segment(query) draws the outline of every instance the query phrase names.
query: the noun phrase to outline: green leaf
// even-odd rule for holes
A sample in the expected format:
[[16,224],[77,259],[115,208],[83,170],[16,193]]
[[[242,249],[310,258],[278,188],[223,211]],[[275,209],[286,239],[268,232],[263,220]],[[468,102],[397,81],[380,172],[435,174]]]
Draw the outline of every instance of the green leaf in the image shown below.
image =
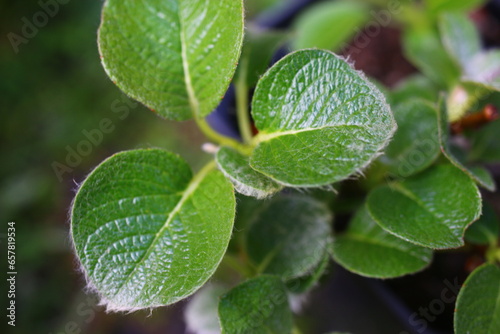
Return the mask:
[[314,287],[325,273],[328,267],[330,257],[327,251],[325,251],[322,259],[318,265],[309,273],[301,277],[290,280],[286,282],[286,286],[289,291],[295,294],[299,294],[304,293],[308,291]]
[[401,103],[404,103],[411,99],[420,99],[428,101],[433,103],[438,100],[438,88],[426,77],[422,75],[418,74],[409,77],[397,85],[397,87],[390,93],[391,101],[391,106],[396,106]]
[[464,80],[469,81],[477,82],[482,84],[491,90],[500,91],[500,50],[493,50],[478,54],[471,60],[466,69],[466,74]]
[[487,163],[493,163],[500,162],[500,145],[498,145],[498,135],[500,132],[500,119],[487,125],[482,128],[475,131],[471,134],[471,141],[472,147],[470,153],[470,159],[475,161],[479,161]]
[[284,285],[278,277],[264,275],[249,280],[237,286],[223,296],[219,304],[219,316],[223,334],[289,334],[292,329],[292,315],[288,303],[288,299]]
[[449,56],[442,45],[437,32],[431,29],[421,28],[419,29],[411,29],[406,31],[403,40],[404,51],[407,58],[424,74],[436,83],[440,88],[447,88],[452,86],[457,82],[460,77],[461,72],[459,68]]
[[208,165],[194,176],[186,162],[174,154],[161,150],[154,149],[124,152],[114,155],[94,170],[82,185],[76,197],[72,212],[72,235],[76,250],[90,284],[98,291],[110,310],[132,310],[155,307],[174,303],[192,294],[206,282],[217,268],[226,250],[231,236],[235,212],[235,200],[232,186],[219,171],[214,170],[215,164]]
[[154,110],[162,116],[170,119],[181,120],[208,115],[218,104],[225,92],[234,73],[241,49],[243,37],[243,7],[242,0],[203,1],[199,0],[188,1],[172,0],[168,1],[156,0],[139,1],[131,0],[107,0],[104,6],[102,16],[102,24],[99,31],[99,44],[103,65],[110,78],[126,93]]
[[450,149],[449,141],[448,116],[446,109],[441,106],[440,108],[438,120],[439,122],[439,133],[441,150],[445,156],[450,162],[461,170],[469,176],[473,180],[481,186],[491,191],[495,191],[496,187],[495,183],[492,177],[487,170],[481,167],[473,167],[469,168],[465,166],[461,161],[454,156]]
[[364,205],[356,214],[351,222],[347,232],[340,236],[336,237],[332,245],[332,255],[335,261],[348,270],[363,276],[377,278],[393,278],[420,271],[429,265],[432,259],[432,251],[428,249],[407,242],[390,234],[377,225]]
[[407,177],[419,172],[427,168],[437,159],[440,154],[440,149],[437,124],[437,109],[424,100],[409,100],[408,102],[400,104],[395,108],[394,113],[398,126],[396,133],[393,140],[386,149],[385,156],[381,156],[381,161],[388,165],[390,172],[400,177]]
[[318,50],[303,50],[289,55],[272,67],[261,79],[257,86],[253,101],[252,113],[259,133],[255,139],[256,147],[250,159],[251,167],[284,185],[298,187],[315,187],[330,184],[344,179],[355,173],[361,172],[379,153],[385,147],[396,128],[395,121],[383,95],[363,75],[351,68],[349,64],[330,52]]
[[235,76],[235,83],[242,80],[246,82],[247,87],[255,87],[259,79],[266,71],[269,67],[274,54],[281,45],[284,44],[288,37],[286,33],[279,31],[260,31],[255,28],[249,27],[246,31],[242,54]]
[[327,1],[313,6],[300,15],[294,25],[296,36],[294,39],[293,48],[297,50],[308,48],[312,48],[327,49],[335,51],[340,51],[356,34],[356,30],[361,31],[365,23],[370,19],[369,8],[363,4],[350,1]]
[[250,259],[257,264],[260,272],[278,275],[285,279],[290,279],[303,276],[313,270],[322,259],[330,236],[330,225],[332,217],[329,211],[323,203],[303,196],[278,196],[266,203],[266,207],[257,213],[247,235],[247,248]]
[[483,210],[483,214],[480,219],[469,227],[466,232],[465,236],[465,240],[470,243],[482,245],[495,245],[499,237],[500,233],[500,223],[496,214],[493,208],[485,203]]
[[462,11],[466,12],[479,7],[483,5],[486,1],[484,0],[459,0],[461,1],[453,0],[425,0],[426,5],[430,11],[435,13],[447,11]]
[[464,69],[468,67],[473,57],[481,52],[481,42],[479,34],[475,26],[467,17],[464,13],[446,13],[441,16],[439,23],[440,25],[441,36],[443,43],[450,56],[455,59],[457,63]]
[[456,122],[460,120],[470,111],[474,108],[494,91],[489,87],[477,82],[469,81],[462,81],[452,89],[446,100],[448,119],[451,122]]
[[256,171],[249,166],[249,158],[245,156],[233,149],[226,147],[221,147],[217,153],[216,158],[217,163],[220,169],[224,174],[233,184],[236,190],[243,195],[255,197],[261,199],[269,196],[281,190],[283,187],[264,175]]
[[228,289],[222,286],[214,284],[207,284],[195,294],[186,307],[184,315],[185,321],[188,327],[189,333],[200,334],[220,334],[221,330],[218,318],[218,308],[220,296],[227,292]]
[[479,218],[481,211],[481,196],[473,181],[464,173],[452,165],[438,165],[401,182],[396,182],[388,186],[382,186],[372,191],[368,197],[368,208],[375,221],[385,230],[407,241],[426,247],[437,249],[457,248],[464,245],[463,236],[467,227]]
[[500,268],[491,264],[485,264],[474,271],[466,280],[458,296],[454,320],[455,334],[495,334],[500,333]]

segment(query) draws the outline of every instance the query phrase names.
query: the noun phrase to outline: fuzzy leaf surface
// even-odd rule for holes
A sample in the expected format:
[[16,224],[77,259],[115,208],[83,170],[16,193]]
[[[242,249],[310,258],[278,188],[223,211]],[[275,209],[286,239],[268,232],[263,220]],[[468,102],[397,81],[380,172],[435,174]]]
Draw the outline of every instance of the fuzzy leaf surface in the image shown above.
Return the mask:
[[407,241],[426,247],[436,249],[458,248],[464,245],[463,237],[467,227],[479,218],[482,207],[481,196],[474,182],[464,173],[452,165],[438,165],[401,182],[396,182],[388,186],[381,186],[372,191],[368,197],[368,208],[372,217],[383,229]]
[[101,26],[99,32],[99,44],[103,65],[110,78],[127,94],[136,99],[166,118],[176,120],[184,120],[208,115],[218,104],[225,93],[236,68],[241,49],[243,37],[243,0],[221,0],[217,1],[191,0],[106,0],[103,10]]
[[373,220],[365,206],[363,206],[356,214],[351,222],[348,231],[341,236],[336,237],[332,245],[332,256],[340,265],[353,272],[364,276],[378,278],[393,278],[420,271],[430,264],[432,257],[432,250],[421,247],[403,240],[385,231]]
[[154,149],[123,152],[109,158],[93,171],[83,184],[76,197],[72,212],[72,235],[77,253],[90,284],[98,290],[110,310],[131,310],[155,307],[174,303],[192,294],[209,279],[218,266],[227,248],[232,232],[235,213],[235,200],[232,184],[210,164],[194,176],[186,162],[174,154],[161,150]]
[[454,320],[455,334],[467,334],[471,333],[478,334],[495,334],[500,333],[500,267],[490,264],[485,264],[474,271],[466,280],[458,296]]
[[287,334],[291,332],[292,328],[292,315],[288,303],[288,298],[284,284],[278,277],[263,275],[256,278],[251,279],[235,287],[222,297],[219,304],[219,317],[223,334]]
[[315,187],[330,184],[344,179],[366,167],[380,152],[387,144],[396,128],[395,121],[382,93],[346,62],[328,51],[316,50],[304,50],[290,54],[275,65],[263,76],[257,86],[253,101],[252,113],[259,134],[255,139],[256,147],[252,154],[250,161],[251,167],[284,185],[298,187]]

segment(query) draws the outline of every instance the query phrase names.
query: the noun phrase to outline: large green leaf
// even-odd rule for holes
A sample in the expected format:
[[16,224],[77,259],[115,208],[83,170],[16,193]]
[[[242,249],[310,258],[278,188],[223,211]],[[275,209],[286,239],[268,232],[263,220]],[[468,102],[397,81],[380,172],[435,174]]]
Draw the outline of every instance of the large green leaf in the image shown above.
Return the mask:
[[443,153],[451,163],[460,169],[470,177],[477,183],[483,187],[493,192],[496,188],[495,182],[490,174],[487,170],[482,167],[475,166],[473,167],[466,167],[452,152],[450,148],[449,141],[448,115],[446,109],[441,106],[438,117],[439,125],[439,134],[441,150]]
[[388,186],[382,186],[372,191],[368,197],[368,208],[375,221],[385,230],[403,239],[421,246],[437,249],[456,248],[464,245],[463,237],[466,229],[470,224],[478,219],[481,213],[481,196],[473,181],[464,173],[452,165],[438,165],[403,181],[393,183]]
[[500,333],[500,268],[491,264],[485,264],[474,271],[466,280],[458,296],[454,320],[455,334],[496,334]]
[[318,4],[305,11],[299,17],[294,26],[296,36],[292,45],[295,50],[307,48],[312,48],[327,49],[335,51],[340,51],[343,46],[347,45],[351,38],[355,36],[356,30],[360,31],[364,28],[364,24],[370,19],[369,8],[362,3],[350,1],[326,1]]
[[465,14],[461,13],[445,13],[440,19],[440,26],[441,36],[444,45],[450,56],[453,57],[460,66],[465,69],[469,66],[471,61],[481,50],[481,42],[479,34],[473,23],[469,20]]
[[353,272],[363,276],[379,278],[391,278],[401,276],[419,271],[429,265],[432,259],[432,251],[428,249],[412,244],[390,234],[377,225],[370,215],[365,206],[357,212],[351,223],[347,232],[340,236],[336,237],[332,245],[332,256],[340,265]]
[[312,187],[326,185],[342,180],[355,173],[361,172],[379,153],[385,147],[396,128],[395,121],[383,95],[360,73],[351,68],[349,64],[330,52],[318,50],[303,50],[289,55],[276,64],[260,79],[254,96],[252,112],[259,134],[255,139],[256,147],[250,159],[251,167],[284,185],[300,187]]
[[500,223],[494,209],[490,205],[484,204],[483,210],[483,214],[480,219],[469,227],[466,232],[465,236],[465,240],[471,243],[483,245],[494,245],[496,244],[500,234]]
[[99,43],[103,65],[111,79],[126,93],[156,111],[162,116],[170,119],[181,120],[208,115],[217,105],[224,94],[234,73],[241,49],[243,37],[243,7],[242,0],[223,0],[215,1],[193,0],[107,0],[104,6],[101,27],[99,31]]
[[312,271],[321,260],[325,252],[329,239],[332,217],[329,211],[323,203],[304,196],[293,195],[277,197],[266,203],[266,207],[256,214],[247,236],[247,243],[248,255],[257,265],[261,272],[278,275],[285,279],[289,279],[299,277]]
[[499,120],[494,121],[480,129],[478,129],[470,133],[471,138],[470,139],[472,146],[470,153],[470,159],[476,161],[488,163],[495,163],[500,162],[500,145],[498,145],[498,135],[500,132],[500,118]]
[[219,167],[226,177],[230,179],[238,192],[244,195],[259,198],[259,199],[267,197],[281,190],[283,187],[264,175],[256,171],[249,166],[249,158],[245,156],[233,149],[226,147],[221,147],[217,153],[216,158]]
[[388,165],[390,172],[400,177],[407,177],[423,170],[428,167],[436,160],[440,153],[440,149],[437,122],[437,109],[427,102],[422,100],[409,100],[408,102],[400,104],[395,108],[394,113],[398,126],[396,133],[393,140],[386,149],[385,154],[381,159],[384,163]]
[[390,94],[390,102],[393,107],[401,103],[404,103],[411,99],[420,99],[428,101],[433,103],[438,100],[439,95],[438,93],[439,91],[428,78],[420,74],[415,75],[411,76],[399,83],[395,88]]
[[288,299],[284,285],[278,277],[264,275],[249,280],[234,288],[222,297],[219,306],[219,316],[223,334],[289,334],[292,329],[292,315],[288,303]]
[[208,280],[218,266],[226,250],[231,236],[235,212],[235,200],[232,186],[219,171],[214,170],[215,164],[208,165],[193,177],[190,167],[179,157],[168,152],[154,149],[124,152],[111,157],[94,170],[82,185],[76,197],[72,212],[72,234],[76,250],[91,286],[95,287],[111,310],[131,310],[171,304],[192,294]]
[[329,263],[330,257],[328,251],[325,250],[323,257],[319,264],[310,272],[303,276],[290,280],[286,282],[286,286],[289,291],[294,294],[299,294],[307,292],[315,286],[321,278],[326,273]]

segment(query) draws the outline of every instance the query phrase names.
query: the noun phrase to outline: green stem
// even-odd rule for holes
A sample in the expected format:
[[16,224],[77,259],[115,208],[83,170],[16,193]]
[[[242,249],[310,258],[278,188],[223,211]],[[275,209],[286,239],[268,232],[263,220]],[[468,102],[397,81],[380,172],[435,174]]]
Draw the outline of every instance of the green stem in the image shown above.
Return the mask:
[[247,72],[246,59],[240,64],[242,71],[239,78],[235,84],[236,95],[237,111],[237,116],[240,133],[245,144],[250,144],[253,136],[251,126],[251,122],[249,110],[248,87],[246,82],[247,76],[246,70]]
[[200,129],[205,135],[209,139],[220,145],[228,146],[233,148],[247,155],[249,148],[237,141],[231,138],[224,136],[213,130],[206,120],[207,119],[201,118],[195,118],[197,124]]
[[223,259],[223,262],[241,275],[246,278],[248,278],[252,276],[251,271],[246,266],[242,265],[240,261],[234,256],[226,253],[226,254]]

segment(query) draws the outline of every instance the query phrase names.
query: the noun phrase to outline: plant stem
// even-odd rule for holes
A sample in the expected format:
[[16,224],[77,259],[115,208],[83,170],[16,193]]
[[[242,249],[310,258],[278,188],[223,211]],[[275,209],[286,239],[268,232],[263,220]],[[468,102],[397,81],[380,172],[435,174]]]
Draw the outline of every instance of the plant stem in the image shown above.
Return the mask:
[[235,85],[236,96],[237,110],[237,116],[240,133],[245,144],[250,144],[252,140],[253,134],[252,136],[251,122],[249,110],[248,106],[249,104],[248,94],[247,75],[247,65],[248,61],[245,57],[240,64],[241,68],[241,72],[239,77]]
[[241,275],[246,278],[252,277],[249,269],[240,263],[240,261],[234,256],[226,253],[226,254],[223,259],[224,263],[233,269]]
[[248,147],[237,141],[231,138],[224,136],[220,134],[214,130],[212,128],[204,118],[195,118],[197,124],[200,129],[205,135],[209,139],[220,145],[228,146],[233,148],[247,155],[248,151]]

